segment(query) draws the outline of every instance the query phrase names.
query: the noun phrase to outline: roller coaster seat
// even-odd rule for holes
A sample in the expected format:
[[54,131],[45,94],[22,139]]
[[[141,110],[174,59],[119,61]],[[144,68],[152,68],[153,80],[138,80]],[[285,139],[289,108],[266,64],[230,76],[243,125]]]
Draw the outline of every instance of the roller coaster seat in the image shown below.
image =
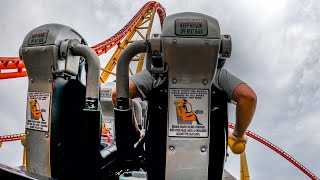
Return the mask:
[[28,92],[27,115],[26,132],[27,136],[26,151],[26,170],[30,173],[40,176],[58,179],[95,179],[101,176],[100,170],[106,167],[108,163],[112,161],[110,154],[116,151],[112,144],[106,149],[102,149],[101,142],[102,118],[100,100],[100,87],[99,83],[100,69],[100,63],[96,54],[91,48],[86,45],[86,42],[81,35],[71,28],[63,25],[55,24],[47,24],[33,29],[26,37],[20,49],[20,56],[24,61],[28,74],[29,83]]
[[117,67],[117,106],[115,110],[115,116],[117,143],[119,156],[124,156],[123,162],[130,162],[135,159],[130,140],[126,139],[130,135],[121,129],[130,125],[131,117],[131,111],[128,104],[129,94],[127,86],[124,82],[128,82],[127,68],[128,62],[135,54],[147,51],[147,68],[154,79],[160,78],[164,82],[151,90],[147,98],[148,102],[148,114],[146,124],[145,151],[148,179],[170,179],[174,178],[183,179],[221,179],[226,155],[228,118],[227,113],[227,95],[212,84],[217,67],[222,68],[224,60],[231,55],[231,41],[230,36],[220,36],[220,29],[217,20],[209,16],[197,13],[179,13],[167,17],[163,25],[162,34],[153,34],[147,43],[138,42],[128,46],[120,56]]

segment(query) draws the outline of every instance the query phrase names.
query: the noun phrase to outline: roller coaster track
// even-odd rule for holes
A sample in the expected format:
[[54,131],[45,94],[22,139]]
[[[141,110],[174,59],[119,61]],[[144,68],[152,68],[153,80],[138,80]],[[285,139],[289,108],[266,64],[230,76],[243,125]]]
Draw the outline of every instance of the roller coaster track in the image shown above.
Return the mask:
[[[121,52],[128,44],[132,42],[131,40],[135,33],[139,34],[144,41],[149,37],[155,13],[158,13],[160,21],[161,27],[166,16],[165,10],[159,2],[152,1],[145,4],[127,24],[119,31],[111,37],[100,43],[91,47],[99,56],[105,53],[112,48],[118,44],[118,48],[110,60],[105,68],[102,68],[102,72],[100,80],[101,83],[105,82],[110,74],[114,74],[112,71]],[[18,57],[0,57],[0,79],[5,79],[22,77],[27,76],[27,73],[23,61]],[[144,58],[143,54],[139,59],[139,64],[136,72],[139,72],[141,70]],[[139,31],[145,29],[148,31],[145,36]],[[143,27],[148,21],[149,23],[147,27]],[[126,37],[125,41],[121,43],[119,42]],[[133,72],[130,73],[133,74]]]
[[[315,174],[314,174],[304,166],[296,160],[291,156],[281,149],[264,138],[248,130],[247,132],[246,130],[246,135],[261,143],[274,151],[287,160],[299,169],[305,174],[309,177],[314,180],[319,180],[319,178],[317,178]],[[229,123],[229,128],[234,129],[235,125],[233,123]]]
[[27,74],[23,61],[22,61],[17,57],[0,57],[0,79],[5,79],[21,77],[27,76]]
[[[102,72],[100,79],[100,82],[103,83],[106,81],[110,74],[114,74],[112,71],[121,52],[128,44],[132,42],[131,39],[136,32],[144,41],[149,37],[151,28],[153,23],[153,18],[156,12],[158,13],[160,21],[161,27],[166,16],[165,11],[161,4],[154,1],[145,4],[127,24],[119,31],[114,35],[106,40],[98,44],[91,47],[99,56],[105,53],[112,48],[118,44],[118,48],[111,58],[105,68],[101,68]],[[0,57],[0,79],[5,79],[23,77],[28,76],[23,62],[19,57]],[[252,138],[266,146],[276,152],[295,166],[310,178],[314,180],[320,180],[313,173],[300,163],[291,156],[278,147],[267,140],[250,131],[246,131],[246,135]],[[25,134],[13,134],[15,135],[0,136],[0,149],[3,142],[7,142],[11,141],[20,140]],[[142,54],[138,59],[139,63],[136,72],[140,72],[143,62],[144,57]],[[138,30],[147,29],[147,32],[145,36]],[[229,128],[234,129],[234,124],[229,123]],[[148,22],[150,24],[146,27],[142,26]],[[122,43],[121,41],[126,37],[126,38]]]

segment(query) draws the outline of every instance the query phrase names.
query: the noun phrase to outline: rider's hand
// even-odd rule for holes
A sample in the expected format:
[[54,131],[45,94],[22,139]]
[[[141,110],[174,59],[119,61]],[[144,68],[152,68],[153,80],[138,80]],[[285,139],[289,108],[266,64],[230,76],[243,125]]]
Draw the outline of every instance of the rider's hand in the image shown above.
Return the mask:
[[246,147],[247,140],[247,136],[245,135],[241,136],[243,137],[238,137],[234,136],[234,133],[232,132],[228,134],[228,143],[229,147],[234,154],[240,154],[244,152]]

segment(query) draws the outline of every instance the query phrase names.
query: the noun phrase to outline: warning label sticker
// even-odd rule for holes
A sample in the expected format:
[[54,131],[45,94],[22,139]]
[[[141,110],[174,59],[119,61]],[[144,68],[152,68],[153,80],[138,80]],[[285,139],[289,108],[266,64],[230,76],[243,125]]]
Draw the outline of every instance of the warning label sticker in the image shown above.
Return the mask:
[[208,95],[209,91],[205,89],[170,89],[170,93],[169,96],[170,100],[169,109],[169,136],[174,137],[208,137],[209,114],[208,113]]
[[100,97],[103,98],[110,98],[112,93],[112,89],[110,88],[101,88],[101,90]]
[[27,105],[27,117],[26,128],[28,129],[32,129],[40,131],[48,132],[48,126],[49,116],[50,108],[49,110],[50,104],[50,93],[46,92],[28,92]]
[[104,142],[111,142],[114,138],[114,121],[113,119],[109,119],[103,118],[102,123],[102,134],[101,141]]

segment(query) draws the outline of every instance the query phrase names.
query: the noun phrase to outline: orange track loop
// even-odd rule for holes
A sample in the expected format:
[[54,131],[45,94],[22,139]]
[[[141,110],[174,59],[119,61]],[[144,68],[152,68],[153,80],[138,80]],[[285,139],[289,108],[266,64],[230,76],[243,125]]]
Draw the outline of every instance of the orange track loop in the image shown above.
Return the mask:
[[[99,56],[105,53],[120,42],[130,31],[130,29],[136,26],[138,26],[138,22],[145,12],[154,8],[156,8],[156,10],[159,16],[161,27],[166,16],[165,10],[164,9],[160,3],[153,1],[150,2],[146,3],[136,14],[123,28],[114,35],[106,40],[98,44],[91,47],[97,54]],[[22,77],[27,76],[27,71],[26,73],[25,67],[22,61],[17,57],[0,57],[0,79],[4,79]],[[7,70],[9,69],[17,69],[17,72],[4,72],[1,70]]]
[[154,1],[152,1],[147,3],[136,13],[136,14],[123,28],[114,35],[108,39],[96,45],[92,46],[93,50],[99,55],[100,55],[107,52],[110,49],[119,43],[130,31],[130,29],[138,25],[138,21],[144,13],[145,12],[154,8],[156,8],[158,14],[160,19],[160,21],[161,27],[166,16],[165,10],[164,9],[161,4]]

